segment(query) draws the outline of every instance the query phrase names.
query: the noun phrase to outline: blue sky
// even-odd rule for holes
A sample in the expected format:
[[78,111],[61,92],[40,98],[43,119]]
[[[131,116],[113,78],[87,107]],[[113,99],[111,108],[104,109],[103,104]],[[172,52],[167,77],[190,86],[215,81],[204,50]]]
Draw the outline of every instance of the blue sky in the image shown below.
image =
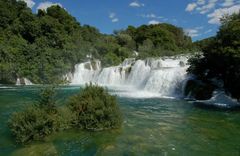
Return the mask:
[[110,34],[115,30],[124,29],[129,25],[138,26],[145,24],[170,23],[184,29],[187,34],[191,36],[194,41],[215,35],[219,25],[219,20],[222,15],[227,14],[231,14],[240,10],[240,0],[48,0],[24,0],[35,13],[37,9],[45,9],[50,6],[58,4],[64,8],[82,24],[86,24],[97,27],[100,31],[100,32]]

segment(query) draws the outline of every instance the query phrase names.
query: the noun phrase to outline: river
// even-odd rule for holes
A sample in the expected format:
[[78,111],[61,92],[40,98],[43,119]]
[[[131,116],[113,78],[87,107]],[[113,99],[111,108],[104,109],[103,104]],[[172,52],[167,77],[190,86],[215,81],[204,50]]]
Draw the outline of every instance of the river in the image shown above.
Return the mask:
[[[13,112],[23,110],[25,106],[33,103],[36,98],[39,91],[39,87],[19,86],[9,86],[5,87],[1,86],[0,91],[0,155],[10,155],[17,156],[22,155],[26,156],[31,155],[58,155],[77,156],[82,155],[86,156],[99,155],[162,155],[167,156],[182,155],[186,156],[191,155],[198,156],[218,155],[229,156],[240,155],[240,113],[237,111],[222,111],[202,109],[196,107],[190,102],[176,98],[164,98],[148,97],[148,98],[128,96],[124,96],[124,91],[108,90],[112,94],[119,94],[117,98],[124,117],[124,122],[122,128],[118,130],[99,132],[86,132],[78,130],[70,130],[53,134],[48,137],[43,142],[35,142],[25,146],[17,145],[7,126],[7,121]],[[59,105],[64,105],[67,98],[75,93],[79,92],[79,86],[70,86],[66,87],[62,87],[58,89],[58,101]]]

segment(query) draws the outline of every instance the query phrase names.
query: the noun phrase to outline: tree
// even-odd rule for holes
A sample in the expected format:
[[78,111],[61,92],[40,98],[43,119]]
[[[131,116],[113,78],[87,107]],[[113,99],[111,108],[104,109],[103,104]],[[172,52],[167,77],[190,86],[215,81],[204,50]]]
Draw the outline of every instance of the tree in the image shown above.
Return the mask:
[[209,39],[206,46],[201,46],[203,53],[203,57],[199,57],[196,59],[191,60],[190,64],[192,64],[188,71],[198,76],[199,79],[211,81],[213,79],[217,79],[223,81],[225,91],[229,94],[238,99],[240,99],[240,94],[239,90],[240,84],[240,13],[239,13],[228,16],[226,16],[221,20],[222,24],[216,36],[216,37]]

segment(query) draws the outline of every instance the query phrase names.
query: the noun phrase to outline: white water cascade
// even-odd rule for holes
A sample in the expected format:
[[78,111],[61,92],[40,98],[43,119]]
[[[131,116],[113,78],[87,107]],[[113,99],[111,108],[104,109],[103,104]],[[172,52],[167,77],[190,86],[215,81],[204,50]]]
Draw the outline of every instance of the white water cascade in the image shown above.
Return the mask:
[[33,84],[29,79],[25,78],[17,78],[16,85],[19,85],[17,86],[22,85],[33,85]]
[[71,85],[83,85],[90,82],[95,83],[99,85],[106,86],[115,90],[121,90],[117,94],[137,97],[142,96],[159,96],[172,97],[181,96],[183,88],[183,82],[186,78],[186,69],[188,68],[187,64],[188,56],[176,56],[174,57],[168,57],[156,59],[151,58],[144,60],[126,59],[121,65],[105,68],[101,68],[101,62],[97,60],[91,62],[91,61],[75,65],[75,71],[66,75],[67,80],[69,80]]

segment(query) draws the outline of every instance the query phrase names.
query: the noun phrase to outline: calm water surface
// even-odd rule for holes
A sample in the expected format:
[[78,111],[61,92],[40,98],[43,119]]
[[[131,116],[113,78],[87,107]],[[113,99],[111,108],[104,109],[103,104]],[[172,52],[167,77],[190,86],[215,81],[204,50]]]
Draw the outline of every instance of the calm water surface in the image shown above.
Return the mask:
[[[23,146],[15,144],[14,139],[11,135],[7,125],[7,121],[12,112],[20,111],[27,105],[31,104],[37,96],[39,89],[31,87],[22,87],[4,88],[0,87],[0,156],[10,155],[17,156],[59,155],[74,156],[84,155],[89,156],[95,155],[100,156],[137,155],[152,155],[175,156],[176,155],[191,156],[240,156],[240,112],[236,111],[232,112],[222,111],[206,110],[194,107],[191,103],[183,100],[154,98],[148,99],[142,99],[118,97],[119,104],[124,116],[124,122],[122,128],[119,130],[91,133],[77,130],[70,130],[54,134],[50,136],[43,142],[36,142],[29,145]],[[79,87],[65,87],[58,90],[59,103],[63,105],[67,97],[79,91]]]

